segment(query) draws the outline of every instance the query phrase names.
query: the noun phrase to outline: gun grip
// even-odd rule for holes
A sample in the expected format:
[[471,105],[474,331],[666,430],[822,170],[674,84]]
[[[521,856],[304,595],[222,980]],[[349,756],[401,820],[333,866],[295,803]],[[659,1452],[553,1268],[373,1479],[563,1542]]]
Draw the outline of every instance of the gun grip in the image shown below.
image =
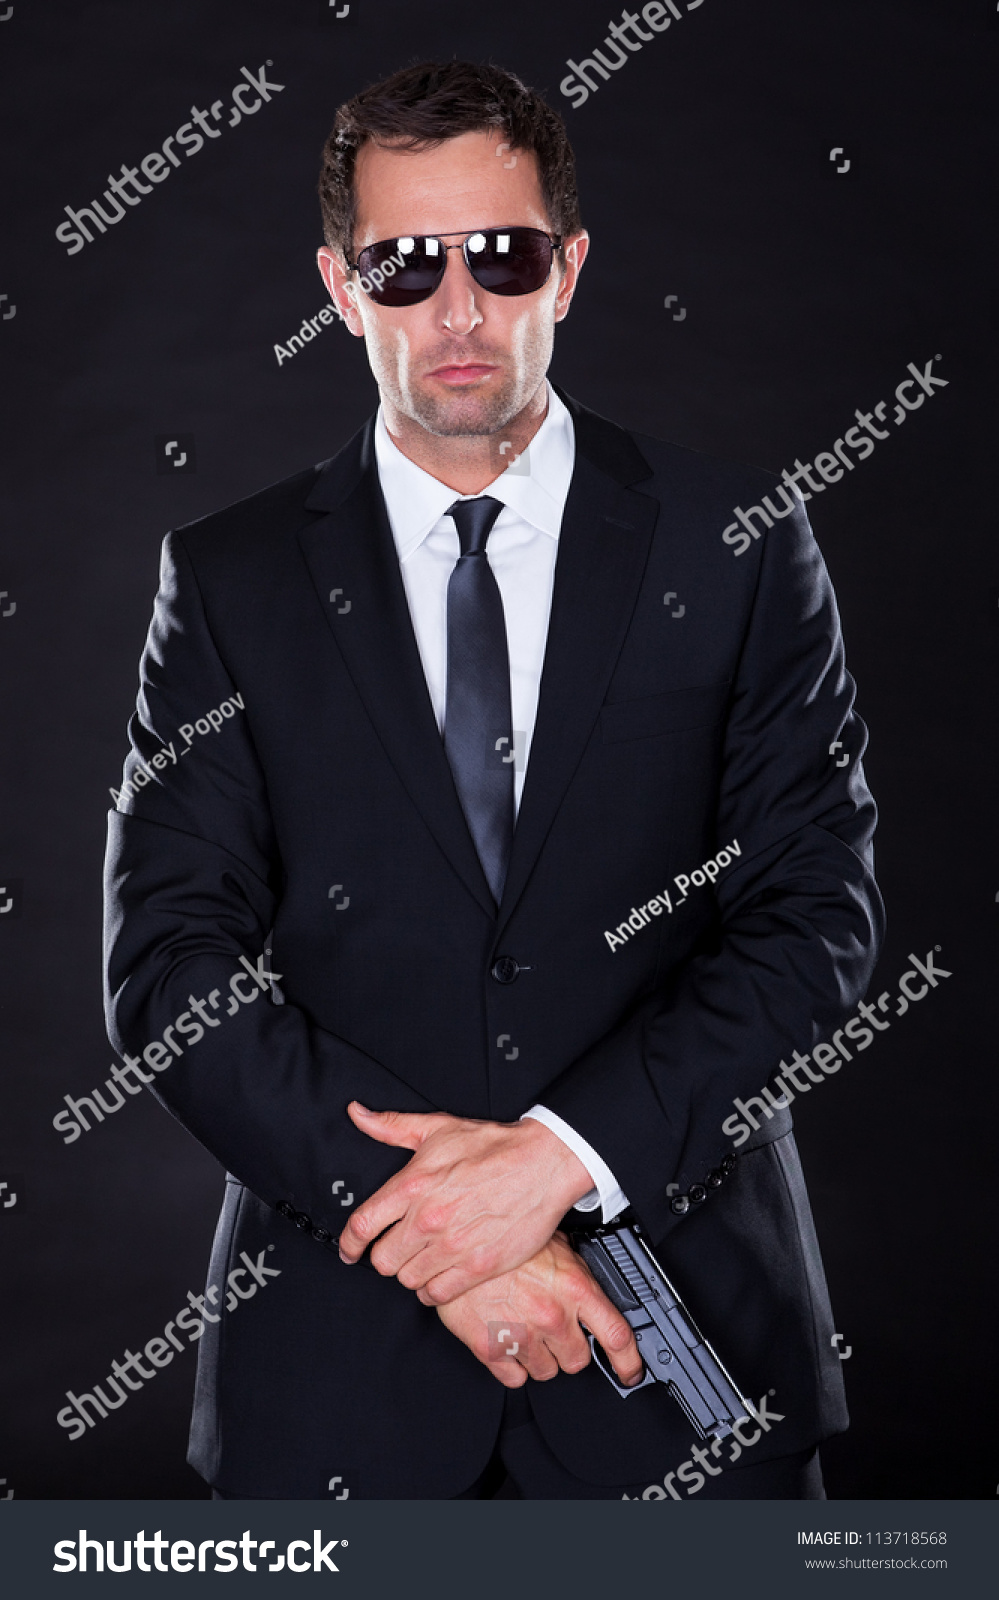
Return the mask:
[[656,1378],[646,1365],[643,1378],[641,1382],[631,1387],[627,1387],[621,1384],[611,1366],[606,1361],[602,1348],[591,1333],[587,1333],[587,1337],[595,1363],[611,1383],[621,1397],[626,1398],[638,1392],[645,1387],[656,1382]]

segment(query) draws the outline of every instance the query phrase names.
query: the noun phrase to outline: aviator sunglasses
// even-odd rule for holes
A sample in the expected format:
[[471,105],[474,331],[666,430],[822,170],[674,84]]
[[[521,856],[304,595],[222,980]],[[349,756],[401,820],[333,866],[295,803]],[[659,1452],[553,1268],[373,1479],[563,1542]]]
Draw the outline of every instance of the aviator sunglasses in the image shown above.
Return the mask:
[[402,236],[378,242],[363,249],[349,267],[361,274],[361,287],[375,304],[394,307],[412,306],[434,295],[444,278],[448,251],[460,249],[471,276],[479,286],[496,295],[514,296],[532,293],[544,285],[549,278],[554,252],[562,246],[561,236],[551,236],[536,228],[514,226],[473,231],[458,244],[446,244],[444,239],[455,236]]

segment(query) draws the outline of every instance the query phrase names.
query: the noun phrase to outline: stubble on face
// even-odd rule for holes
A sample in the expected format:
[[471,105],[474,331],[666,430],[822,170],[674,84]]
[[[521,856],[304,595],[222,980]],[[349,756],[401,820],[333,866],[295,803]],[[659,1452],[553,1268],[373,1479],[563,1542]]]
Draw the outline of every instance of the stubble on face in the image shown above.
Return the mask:
[[[478,288],[459,257],[450,256],[444,278],[434,295],[410,308],[378,308],[358,293],[356,301],[369,361],[380,392],[390,436],[407,457],[460,493],[477,493],[502,470],[505,449],[523,452],[543,421],[548,406],[545,378],[553,353],[555,325],[568,305],[558,306],[561,278],[555,263],[546,285],[524,296],[496,296]],[[498,161],[498,132],[467,133],[420,151],[369,143],[361,148],[354,176],[359,198],[356,244],[421,232],[452,239],[473,227],[525,226],[549,230],[534,156],[524,156],[512,167]],[[445,368],[484,368],[463,376]]]
[[[441,438],[482,438],[501,434],[523,412],[540,389],[553,355],[554,324],[536,324],[525,317],[506,349],[495,349],[468,337],[443,343],[429,350],[412,351],[403,331],[397,329],[395,340],[379,341],[368,336],[369,361],[380,390],[398,412],[416,422],[430,435]],[[485,383],[449,390],[425,375],[451,363],[458,365],[484,363],[500,369]]]

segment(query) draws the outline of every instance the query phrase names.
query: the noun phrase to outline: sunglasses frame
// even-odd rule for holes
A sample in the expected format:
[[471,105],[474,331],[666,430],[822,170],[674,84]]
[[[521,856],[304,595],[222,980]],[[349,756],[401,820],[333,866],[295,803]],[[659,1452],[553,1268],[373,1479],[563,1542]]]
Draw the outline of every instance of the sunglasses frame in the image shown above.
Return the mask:
[[[384,249],[388,259],[393,259],[389,247],[396,247],[399,238],[435,239],[441,248],[443,260],[438,281],[418,300],[410,301],[408,305],[389,309],[407,309],[432,297],[440,287],[446,273],[448,251],[461,250],[466,267],[478,287],[488,293],[496,293],[479,283],[468,254],[468,241],[477,234],[525,232],[544,237],[550,245],[552,254],[548,272],[539,289],[549,280],[557,251],[563,247],[563,236],[525,225],[500,225],[492,227],[450,231],[442,235],[402,235],[365,246],[354,261],[347,261],[348,270],[359,273],[359,279],[363,280],[368,274],[360,269],[360,255],[373,250]],[[500,296],[500,298],[519,298],[523,294],[537,292],[537,290],[523,290],[514,295]],[[445,239],[457,237],[460,233],[464,236],[455,244],[446,244]],[[364,289],[365,294],[377,304],[369,289]]]

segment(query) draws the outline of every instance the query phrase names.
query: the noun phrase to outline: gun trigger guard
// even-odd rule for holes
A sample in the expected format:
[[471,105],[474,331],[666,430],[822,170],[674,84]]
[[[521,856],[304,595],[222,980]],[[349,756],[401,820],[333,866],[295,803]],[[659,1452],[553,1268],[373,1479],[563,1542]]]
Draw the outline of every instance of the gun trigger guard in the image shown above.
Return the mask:
[[650,1384],[655,1384],[656,1380],[655,1376],[646,1365],[643,1380],[632,1387],[627,1387],[620,1383],[612,1368],[607,1366],[602,1358],[602,1350],[592,1333],[588,1333],[587,1337],[595,1363],[621,1397],[628,1398]]

